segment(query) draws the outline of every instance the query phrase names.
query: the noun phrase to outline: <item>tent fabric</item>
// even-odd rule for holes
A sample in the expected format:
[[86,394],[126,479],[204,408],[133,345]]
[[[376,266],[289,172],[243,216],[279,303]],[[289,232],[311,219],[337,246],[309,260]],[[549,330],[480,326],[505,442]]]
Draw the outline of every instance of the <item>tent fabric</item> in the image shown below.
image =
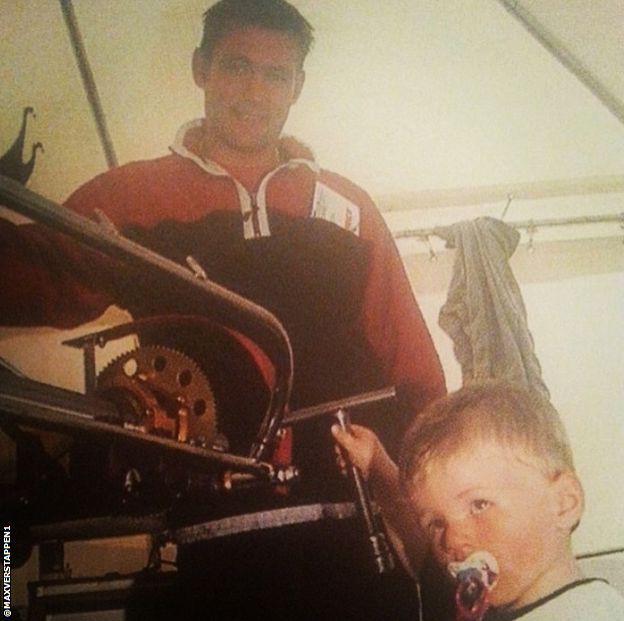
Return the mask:
[[457,249],[452,277],[446,301],[439,312],[439,325],[452,339],[456,357],[461,367],[463,384],[488,379],[503,379],[530,386],[549,398],[549,392],[541,376],[541,367],[534,350],[534,342],[527,323],[527,315],[521,292],[509,262],[520,240],[519,232],[502,221],[489,217],[482,217],[474,220],[436,228],[433,232],[444,240],[447,247]]

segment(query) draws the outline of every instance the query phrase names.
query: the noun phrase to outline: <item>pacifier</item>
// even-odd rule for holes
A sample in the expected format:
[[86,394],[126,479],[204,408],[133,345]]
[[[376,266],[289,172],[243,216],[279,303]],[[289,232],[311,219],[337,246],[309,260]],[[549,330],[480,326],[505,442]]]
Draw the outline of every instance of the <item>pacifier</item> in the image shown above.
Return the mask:
[[462,562],[453,562],[448,565],[448,571],[456,580],[455,600],[456,604],[458,621],[481,621],[489,605],[489,593],[497,584],[499,570],[497,561],[490,552],[479,551],[472,554]]

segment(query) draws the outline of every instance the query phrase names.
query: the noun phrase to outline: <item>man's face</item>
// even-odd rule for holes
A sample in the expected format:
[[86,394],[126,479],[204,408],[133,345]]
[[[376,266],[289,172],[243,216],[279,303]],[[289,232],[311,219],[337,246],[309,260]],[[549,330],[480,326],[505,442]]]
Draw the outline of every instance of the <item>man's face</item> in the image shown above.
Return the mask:
[[254,27],[246,27],[233,30],[217,44],[210,59],[206,60],[200,51],[196,51],[193,64],[195,81],[205,92],[206,131],[210,141],[218,148],[225,148],[232,152],[251,153],[273,147],[277,142],[292,105],[296,102],[303,85],[304,75],[297,64],[297,50],[294,40],[287,34]]
[[557,529],[556,505],[552,482],[545,477],[522,451],[505,449],[492,442],[479,442],[446,460],[434,462],[422,480],[416,481],[411,498],[418,515],[419,521],[431,543],[436,560],[445,568],[452,562],[462,562],[475,551],[487,551],[495,557],[499,566],[499,580],[490,597],[490,603],[495,606],[510,606],[514,608],[530,603],[550,591],[553,570],[561,553],[561,531]]

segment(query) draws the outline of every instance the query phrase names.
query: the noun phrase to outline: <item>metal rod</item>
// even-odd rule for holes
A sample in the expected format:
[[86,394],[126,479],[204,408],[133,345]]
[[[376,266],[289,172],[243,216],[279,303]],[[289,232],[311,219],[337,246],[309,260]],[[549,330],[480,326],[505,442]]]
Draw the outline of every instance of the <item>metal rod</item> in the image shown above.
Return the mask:
[[108,257],[120,259],[134,270],[140,269],[146,279],[160,279],[169,286],[160,293],[179,296],[186,299],[188,305],[200,303],[201,309],[208,317],[244,334],[254,335],[254,339],[270,358],[276,369],[276,377],[267,413],[259,431],[261,437],[252,448],[252,457],[262,459],[280,427],[285,408],[291,395],[293,376],[293,360],[291,344],[285,329],[276,317],[266,309],[214,282],[196,278],[191,271],[156,253],[104,228],[96,223],[31,191],[12,179],[0,175],[0,203],[18,213],[60,232],[65,233],[77,241],[104,252]]
[[180,442],[176,440],[145,433],[105,422],[116,414],[114,407],[109,403],[66,390],[39,384],[30,380],[20,380],[12,378],[5,381],[0,389],[0,411],[3,423],[9,422],[79,436],[116,442],[127,441],[139,450],[149,447],[156,449],[165,449],[178,458],[183,459],[202,468],[211,465],[220,465],[269,477],[272,470],[271,465],[252,458],[230,454]]
[[[354,485],[357,495],[357,505],[365,526],[367,535],[371,546],[376,567],[379,573],[386,573],[394,569],[394,560],[384,534],[378,526],[373,509],[368,483],[359,469],[348,460],[348,456],[343,451],[348,473]],[[340,408],[335,414],[338,423],[345,432],[352,434],[349,412]]]
[[497,0],[501,5],[525,27],[528,32],[552,54],[557,60],[580,80],[619,120],[624,124],[624,104],[616,97],[584,66],[582,62],[567,49],[564,44],[545,28],[530,12],[523,8],[517,0]]
[[285,425],[291,425],[320,416],[330,414],[334,415],[338,410],[349,410],[396,398],[396,388],[393,386],[371,392],[365,393],[301,409],[285,414],[282,423]]
[[73,50],[75,55],[90,106],[95,119],[97,131],[101,141],[106,159],[109,168],[115,168],[118,163],[110,135],[108,131],[104,113],[93,74],[91,70],[87,55],[74,10],[72,0],[59,0],[64,17],[68,28]]
[[[542,228],[575,225],[619,223],[624,226],[624,213],[619,214],[596,216],[584,216],[572,218],[529,220],[513,222],[506,223],[512,227],[518,229],[534,230]],[[437,236],[436,228],[429,228],[425,229],[410,229],[399,231],[393,233],[394,238],[398,239],[403,238],[418,238],[425,241],[431,236]]]

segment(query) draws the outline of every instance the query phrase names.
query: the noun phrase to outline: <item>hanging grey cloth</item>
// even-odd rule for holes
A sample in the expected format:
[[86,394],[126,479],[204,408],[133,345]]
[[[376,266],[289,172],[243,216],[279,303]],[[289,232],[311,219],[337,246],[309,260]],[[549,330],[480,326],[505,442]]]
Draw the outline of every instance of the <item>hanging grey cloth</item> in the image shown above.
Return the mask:
[[457,250],[452,278],[447,299],[439,314],[439,325],[452,339],[456,356],[462,370],[463,383],[486,379],[504,379],[530,386],[549,398],[549,392],[541,376],[541,368],[534,351],[534,342],[528,327],[526,311],[520,289],[509,264],[509,259],[513,254],[520,240],[519,231],[494,218],[484,217],[435,229],[433,233],[445,240],[446,246]]

